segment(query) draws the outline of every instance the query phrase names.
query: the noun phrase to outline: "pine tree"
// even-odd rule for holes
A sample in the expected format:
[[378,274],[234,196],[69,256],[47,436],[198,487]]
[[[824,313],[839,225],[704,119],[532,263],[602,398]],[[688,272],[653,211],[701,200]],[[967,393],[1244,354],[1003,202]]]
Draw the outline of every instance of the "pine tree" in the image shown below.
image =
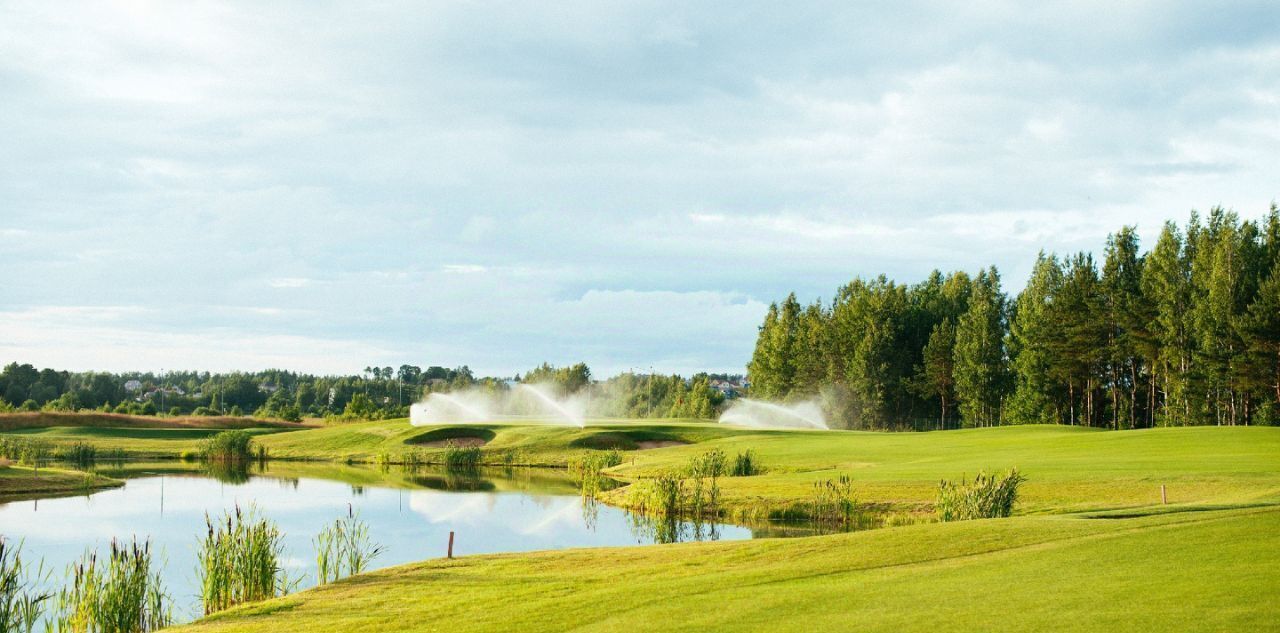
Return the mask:
[[777,303],[770,305],[763,324],[759,329],[757,340],[752,359],[748,366],[748,374],[750,382],[750,388],[753,395],[765,399],[778,397],[780,389],[779,384],[773,364],[775,353],[773,349],[774,342],[777,338],[776,331],[779,327],[779,312]]
[[946,319],[935,327],[923,351],[923,363],[918,373],[917,383],[922,393],[931,397],[937,397],[940,403],[939,428],[946,429],[949,407],[955,401],[955,350],[956,326],[950,319]]
[[1149,391],[1149,373],[1144,363],[1144,352],[1150,349],[1151,336],[1148,325],[1153,313],[1142,292],[1142,271],[1143,261],[1139,254],[1138,239],[1134,227],[1127,226],[1108,238],[1102,276],[1103,300],[1102,305],[1106,320],[1108,348],[1106,357],[1110,383],[1111,419],[1113,428],[1136,428],[1141,420],[1148,419],[1140,412],[1147,406],[1142,395]]
[[1057,326],[1050,311],[1053,298],[1061,290],[1063,273],[1057,258],[1041,252],[1027,285],[1014,302],[1009,325],[1008,347],[1015,386],[1008,405],[1010,420],[1019,423],[1057,423],[1062,421],[1059,389],[1050,376],[1051,358],[1049,342],[1056,334]]
[[1190,322],[1190,271],[1181,236],[1175,224],[1167,221],[1154,248],[1146,257],[1142,279],[1143,293],[1153,307],[1152,336],[1159,343],[1153,360],[1161,396],[1157,405],[1161,421],[1166,424],[1186,424],[1190,419],[1189,374],[1191,364],[1192,342]]
[[993,267],[980,273],[974,282],[968,308],[957,323],[955,349],[955,375],[957,400],[963,422],[970,427],[998,424],[1005,376],[1005,360],[1003,344],[1005,322],[1004,317],[1004,297],[1000,290],[998,273]]

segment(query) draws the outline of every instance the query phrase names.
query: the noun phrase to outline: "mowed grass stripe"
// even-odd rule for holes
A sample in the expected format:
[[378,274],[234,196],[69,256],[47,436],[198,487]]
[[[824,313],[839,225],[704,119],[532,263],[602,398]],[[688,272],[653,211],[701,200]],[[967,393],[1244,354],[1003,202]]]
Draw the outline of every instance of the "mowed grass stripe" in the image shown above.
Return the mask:
[[978,630],[1270,630],[1280,616],[1274,596],[1280,547],[1272,536],[1280,531],[1280,509],[1265,508],[1115,520],[1029,518],[915,526],[820,538],[551,552],[434,561],[391,569],[211,619],[190,629],[199,631],[320,630],[373,631],[392,625],[398,630],[653,631],[722,630],[746,631],[891,630],[973,631]]

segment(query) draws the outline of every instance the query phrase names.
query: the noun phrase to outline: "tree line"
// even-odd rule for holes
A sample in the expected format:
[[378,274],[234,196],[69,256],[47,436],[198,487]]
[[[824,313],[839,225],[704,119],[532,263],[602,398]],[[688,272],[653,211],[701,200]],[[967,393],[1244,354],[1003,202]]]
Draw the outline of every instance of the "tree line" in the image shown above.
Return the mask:
[[451,369],[435,366],[366,367],[360,375],[320,376],[277,369],[252,372],[217,373],[197,371],[137,372],[73,372],[12,362],[0,370],[0,410],[95,411],[151,415],[162,413],[173,415],[248,415],[289,420],[343,416],[365,419],[406,416],[409,405],[427,389],[472,384],[478,380],[466,366]]
[[1236,213],[1215,207],[1205,218],[1193,212],[1184,228],[1167,221],[1152,249],[1141,253],[1135,228],[1127,225],[1108,237],[1100,266],[1086,251],[1063,257],[1040,252],[1025,288],[1011,300],[1002,290],[999,271],[993,266],[975,274],[934,272],[922,282],[904,286],[886,278],[856,279],[839,289],[832,301],[801,305],[793,294],[768,308],[748,369],[752,396],[780,400],[819,399],[830,416],[850,428],[947,428],[1001,424],[1052,423],[1121,429],[1170,425],[1280,424],[1280,214],[1274,204],[1262,219],[1242,221]]
[[466,366],[451,369],[437,366],[366,367],[359,375],[321,376],[276,369],[254,372],[217,373],[192,371],[144,372],[70,372],[11,362],[0,371],[0,411],[92,411],[147,415],[241,415],[297,421],[307,418],[376,419],[407,417],[409,405],[432,393],[476,389],[502,392],[521,382],[550,386],[563,397],[590,391],[591,414],[606,417],[715,417],[723,405],[724,395],[710,385],[713,380],[738,379],[742,377],[702,373],[691,376],[623,373],[602,381],[595,380],[585,362],[559,367],[545,363],[523,374],[508,378],[476,375]]

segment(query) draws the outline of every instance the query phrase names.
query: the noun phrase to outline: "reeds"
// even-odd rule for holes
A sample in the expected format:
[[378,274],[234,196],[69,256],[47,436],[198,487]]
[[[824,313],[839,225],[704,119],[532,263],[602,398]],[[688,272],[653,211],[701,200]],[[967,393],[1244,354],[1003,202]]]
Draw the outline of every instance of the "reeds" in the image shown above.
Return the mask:
[[621,452],[615,449],[607,451],[588,451],[570,458],[567,464],[570,474],[576,477],[581,493],[584,497],[592,498],[607,486],[609,482],[608,478],[603,475],[602,470],[621,464],[623,459]]
[[814,483],[811,497],[810,518],[819,532],[839,531],[855,527],[858,518],[857,503],[852,494],[852,480],[846,475],[842,475],[837,479]]
[[937,510],[941,521],[952,521],[1004,517],[1010,516],[1017,499],[1018,486],[1026,479],[1015,467],[1006,473],[989,475],[980,471],[971,483],[964,479],[957,482],[942,480],[939,488]]
[[446,470],[457,471],[470,471],[478,469],[482,462],[483,452],[479,447],[468,447],[458,446],[449,441],[444,448],[444,465]]
[[54,454],[51,444],[43,441],[19,437],[2,437],[0,441],[0,457],[8,459],[33,468],[37,475],[40,466]]
[[159,572],[152,570],[152,556],[149,540],[140,544],[135,540],[127,546],[112,540],[109,558],[101,564],[95,552],[90,552],[69,567],[70,585],[58,592],[55,616],[47,628],[64,633],[144,633],[161,629],[173,623],[169,597],[164,590]]
[[690,508],[692,516],[698,520],[707,516],[715,517],[719,515],[719,494],[718,479],[725,475],[727,462],[724,452],[719,449],[715,449],[692,458],[688,467],[688,473],[690,484]]
[[[234,462],[249,461],[254,455],[254,442],[251,435],[243,430],[226,430],[218,433],[202,441],[200,450],[203,460],[214,462]],[[265,459],[265,451],[261,456]]]
[[40,564],[33,570],[23,560],[21,554],[21,543],[16,545],[0,536],[0,631],[7,633],[32,633],[42,617],[47,602],[53,595],[39,592],[36,588],[47,580],[48,575]]
[[206,615],[240,604],[254,602],[284,595],[288,592],[289,582],[281,564],[283,549],[283,535],[274,523],[258,514],[252,506],[246,513],[237,505],[234,512],[227,512],[217,523],[206,514],[207,534],[199,544],[198,561],[202,603]]
[[347,576],[358,574],[368,569],[372,561],[384,552],[385,548],[373,542],[369,535],[368,525],[355,514],[349,504],[347,516],[336,520],[320,532],[315,539],[317,562],[317,581],[319,585],[329,584]]
[[76,442],[73,444],[60,448],[56,453],[57,458],[80,468],[87,468],[92,466],[96,463],[97,457],[97,449],[91,444],[84,442]]

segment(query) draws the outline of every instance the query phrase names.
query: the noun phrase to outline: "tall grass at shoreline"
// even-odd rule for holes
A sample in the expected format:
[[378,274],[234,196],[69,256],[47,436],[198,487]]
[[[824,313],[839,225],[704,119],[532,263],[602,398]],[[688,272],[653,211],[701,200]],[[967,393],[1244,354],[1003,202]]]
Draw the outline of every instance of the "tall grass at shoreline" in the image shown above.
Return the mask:
[[159,571],[153,569],[153,558],[149,541],[139,544],[135,539],[128,546],[113,540],[105,562],[99,560],[96,552],[87,553],[69,568],[70,584],[58,592],[54,614],[47,628],[64,633],[145,633],[166,627],[173,622],[169,596],[165,593]]
[[253,506],[247,512],[237,506],[233,512],[227,512],[218,522],[206,515],[207,534],[198,546],[198,569],[202,604],[206,615],[241,604],[259,601],[285,595],[291,586],[282,566],[283,546],[283,534],[273,522],[259,515]]
[[348,505],[348,516],[336,520],[321,531],[314,540],[317,560],[317,581],[319,585],[329,584],[347,576],[355,575],[366,571],[373,560],[384,552],[385,548],[381,545],[374,543],[370,537],[368,524],[359,518]]
[[21,545],[0,537],[0,631],[19,633],[32,633],[40,621],[52,594],[41,592],[36,588],[49,578],[41,562],[34,570],[23,559],[21,552]]
[[479,447],[457,446],[450,441],[446,445],[443,458],[444,465],[447,470],[458,471],[472,471],[478,469],[482,463],[483,453]]
[[621,464],[623,460],[621,452],[615,449],[607,451],[588,451],[570,458],[567,462],[567,468],[570,474],[576,478],[581,494],[585,497],[592,498],[604,489],[609,481],[603,474],[602,470]]
[[[204,460],[212,462],[241,462],[251,460],[255,455],[255,443],[252,437],[248,432],[241,430],[226,430],[213,435],[202,441],[200,448],[200,455]],[[257,454],[262,459],[266,458],[265,448]]]
[[1017,500],[1018,488],[1025,478],[1016,467],[1003,474],[979,472],[972,482],[962,479],[958,481],[941,480],[939,487],[937,509],[941,522],[987,518],[1009,517]]

